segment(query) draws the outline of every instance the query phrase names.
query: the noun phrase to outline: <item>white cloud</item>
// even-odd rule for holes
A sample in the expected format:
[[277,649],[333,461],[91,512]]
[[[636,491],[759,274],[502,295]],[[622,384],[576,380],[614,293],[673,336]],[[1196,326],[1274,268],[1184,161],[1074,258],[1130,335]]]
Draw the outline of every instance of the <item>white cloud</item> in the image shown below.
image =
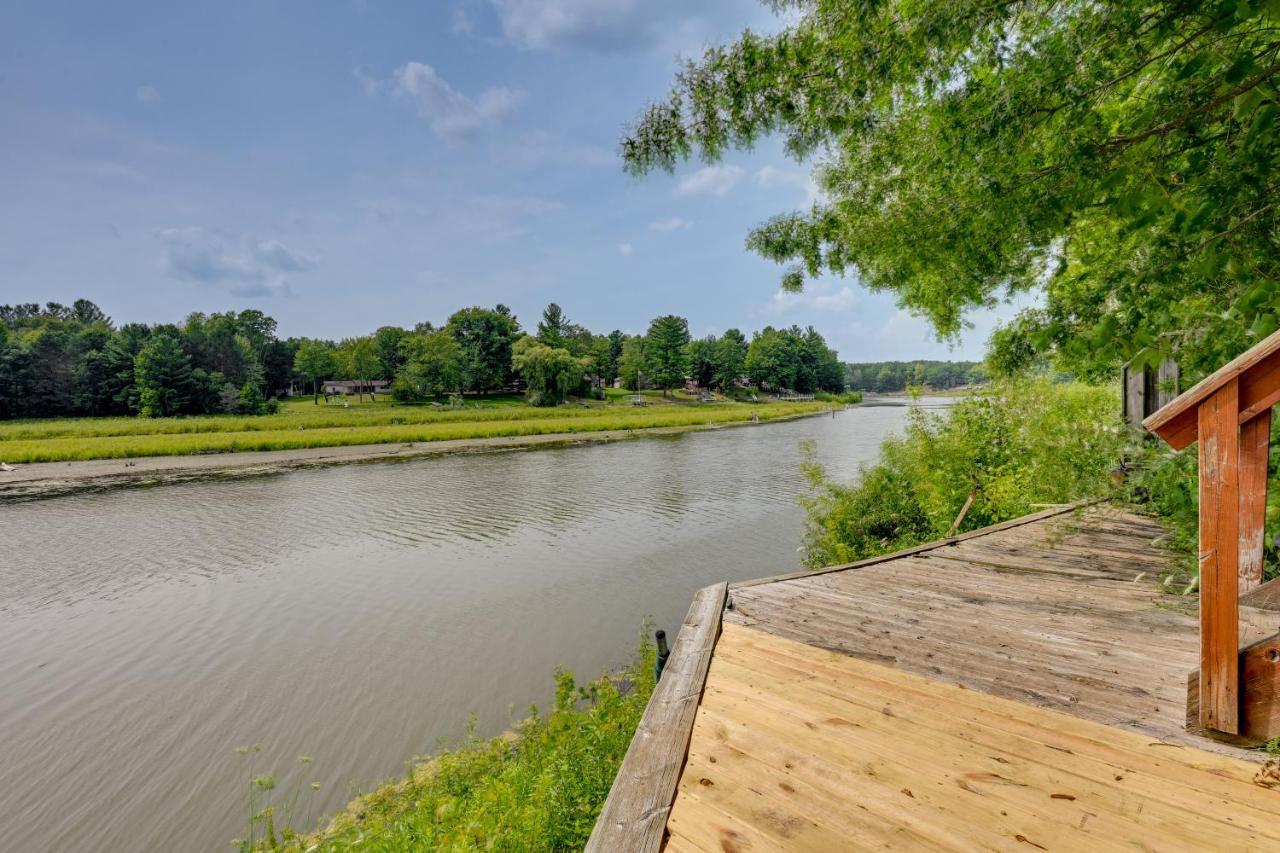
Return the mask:
[[651,230],[662,232],[671,232],[679,230],[686,230],[692,227],[692,223],[679,217],[672,217],[670,218],[657,220],[648,225]]
[[278,240],[272,239],[263,241],[251,241],[251,251],[254,259],[260,265],[280,271],[297,272],[304,272],[312,269],[319,263],[315,257],[289,248]]
[[315,268],[319,261],[314,256],[292,249],[275,239],[260,240],[247,236],[232,238],[220,231],[198,226],[162,229],[156,235],[162,246],[161,264],[170,277],[203,285],[219,287],[237,296],[254,297],[290,294],[286,274],[304,272]]
[[741,0],[700,0],[696,4],[683,0],[490,0],[506,41],[527,49],[549,49],[567,46],[609,52],[655,49],[667,55],[698,52],[702,46],[732,37],[748,26],[765,33],[781,26],[781,21],[769,9],[744,7]]
[[160,94],[156,88],[150,84],[145,84],[136,89],[136,97],[139,102],[144,103],[154,103],[161,100]]
[[[464,136],[484,126],[496,124],[508,116],[516,107],[522,96],[519,91],[505,87],[490,87],[471,98],[453,87],[430,66],[420,62],[409,62],[393,73],[390,84],[395,92],[413,99],[438,136],[446,137]],[[370,94],[376,93],[382,84],[375,80],[369,83],[357,68],[357,76]]]
[[853,309],[858,303],[858,294],[855,289],[847,285],[835,289],[829,282],[808,282],[802,292],[794,293],[780,290],[774,293],[768,307],[769,312],[779,314],[801,311],[829,313],[842,313]]
[[453,11],[451,25],[451,32],[456,35],[471,35],[474,31],[474,25],[469,16],[465,8],[458,6]]
[[742,176],[742,168],[733,165],[723,166],[714,165],[705,167],[683,178],[678,185],[677,193],[681,195],[712,194],[722,196],[729,192],[738,182]]
[[634,248],[631,243],[619,243],[617,247],[619,254],[625,257],[629,257],[633,254]]
[[366,95],[372,96],[378,94],[386,86],[386,81],[380,79],[368,73],[360,65],[352,69],[353,76],[357,79]]
[[543,49],[566,43],[573,43],[605,49],[623,47],[639,38],[648,39],[648,28],[639,13],[642,6],[641,0],[492,0],[505,36],[511,41],[523,47]]

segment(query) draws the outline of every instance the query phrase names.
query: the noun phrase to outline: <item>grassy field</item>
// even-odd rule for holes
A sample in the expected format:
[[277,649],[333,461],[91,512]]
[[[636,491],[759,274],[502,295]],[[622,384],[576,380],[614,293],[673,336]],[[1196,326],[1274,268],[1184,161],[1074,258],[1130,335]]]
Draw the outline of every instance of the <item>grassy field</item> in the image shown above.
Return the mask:
[[465,408],[396,405],[388,402],[342,405],[313,405],[310,399],[288,401],[277,414],[258,416],[215,416],[157,419],[133,418],[89,418],[0,422],[0,460],[11,464],[60,461],[296,449],[384,443],[400,443],[692,426],[747,421],[756,413],[762,421],[823,410],[826,403],[697,403],[660,397],[656,392],[646,397],[653,405],[633,406],[627,403],[598,403],[547,408],[529,407],[513,396],[469,401]]

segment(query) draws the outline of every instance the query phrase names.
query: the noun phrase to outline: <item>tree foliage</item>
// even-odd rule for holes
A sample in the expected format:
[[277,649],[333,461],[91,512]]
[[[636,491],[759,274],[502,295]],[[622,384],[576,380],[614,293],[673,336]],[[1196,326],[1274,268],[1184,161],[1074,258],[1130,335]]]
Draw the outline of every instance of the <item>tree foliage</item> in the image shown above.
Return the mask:
[[401,346],[404,363],[397,374],[393,386],[393,393],[399,401],[415,401],[442,396],[460,391],[466,374],[466,356],[461,346],[449,332],[441,330],[424,334],[413,334],[402,341]]
[[362,399],[368,381],[378,374],[381,368],[378,350],[373,339],[369,337],[344,339],[339,347],[337,355],[339,368],[348,376],[357,381],[358,398]]
[[735,328],[729,328],[720,338],[717,343],[715,356],[716,366],[714,379],[716,384],[724,390],[731,389],[737,381],[745,375],[745,360],[749,345],[741,331]]
[[1043,290],[1044,306],[1027,311],[995,344],[1023,357],[996,361],[1014,367],[1033,354],[1050,357],[1081,375],[1103,375],[1128,359],[1151,363],[1173,353],[1192,374],[1214,366],[1276,328],[1280,319],[1277,108],[1280,104],[1280,10],[1274,2],[1090,2],[930,3],[793,0],[794,22],[774,36],[747,32],[734,43],[709,49],[680,72],[669,99],[649,106],[622,144],[623,157],[631,172],[667,169],[696,154],[711,162],[768,134],[782,134],[793,157],[817,159],[815,174],[826,199],[806,211],[783,214],[754,230],[748,243],[764,256],[789,265],[783,285],[792,289],[825,272],[856,273],[870,289],[893,292],[905,308],[929,319],[944,338],[959,333],[965,312],[1019,292]]
[[701,387],[711,387],[715,381],[717,364],[717,347],[718,339],[714,335],[690,341],[686,350],[689,374],[692,379]]
[[320,381],[337,371],[337,360],[334,347],[328,342],[317,340],[303,340],[297,348],[294,367],[295,371],[312,385],[313,401],[318,403]]
[[784,389],[805,393],[820,391],[839,392],[844,390],[845,372],[836,352],[827,347],[824,338],[811,327],[803,331],[795,326],[781,330],[770,326],[757,333],[748,347],[742,366],[752,382],[774,389]]
[[552,302],[544,310],[537,327],[537,337],[540,342],[551,348],[565,348],[565,327],[568,322],[564,315],[561,307],[556,303]]
[[139,398],[139,413],[148,417],[168,417],[184,412],[192,390],[191,359],[182,349],[177,339],[170,334],[163,332],[154,336],[135,358],[135,375]]
[[688,366],[686,348],[690,340],[687,319],[673,315],[666,315],[653,319],[645,337],[645,371],[650,380],[665,391],[683,383]]
[[466,361],[465,385],[471,390],[484,391],[507,386],[511,373],[512,346],[519,335],[519,323],[506,306],[499,305],[493,309],[473,307],[460,310],[449,318],[446,328],[462,347]]
[[513,347],[512,369],[527,383],[528,399],[534,406],[553,406],[563,402],[569,393],[581,385],[586,371],[590,365],[589,359],[575,357],[566,349],[549,347],[535,337],[526,336],[519,339]]
[[628,337],[623,344],[619,362],[619,374],[625,388],[639,392],[646,381],[646,365],[645,340],[642,336]]
[[936,390],[950,389],[970,384],[980,384],[988,380],[988,371],[982,363],[966,361],[942,361],[918,360],[905,362],[899,361],[848,363],[844,365],[847,385],[855,390],[885,393],[905,391],[910,385],[921,386]]

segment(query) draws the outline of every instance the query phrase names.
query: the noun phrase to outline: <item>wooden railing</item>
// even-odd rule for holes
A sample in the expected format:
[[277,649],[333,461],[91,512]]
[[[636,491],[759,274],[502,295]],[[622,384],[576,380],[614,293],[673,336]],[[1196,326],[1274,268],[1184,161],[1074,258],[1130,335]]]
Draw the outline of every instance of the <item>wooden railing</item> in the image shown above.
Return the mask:
[[[1268,459],[1272,409],[1280,400],[1280,335],[1277,331],[1147,418],[1143,424],[1177,450],[1199,441],[1200,668],[1196,680],[1196,715],[1203,728],[1231,735],[1241,734],[1241,706],[1277,705],[1276,679],[1248,679],[1241,693],[1243,662],[1239,645],[1239,597],[1261,584]],[[1274,668],[1280,664],[1279,655],[1269,663]]]

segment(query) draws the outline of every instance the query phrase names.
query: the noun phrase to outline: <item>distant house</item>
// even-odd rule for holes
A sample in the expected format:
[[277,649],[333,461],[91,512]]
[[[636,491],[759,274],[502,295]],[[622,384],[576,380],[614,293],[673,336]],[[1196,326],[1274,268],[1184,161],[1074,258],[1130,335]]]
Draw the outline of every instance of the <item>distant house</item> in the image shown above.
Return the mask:
[[341,395],[385,393],[389,390],[390,382],[380,379],[360,381],[350,380],[326,380],[322,385],[323,393],[327,395]]

